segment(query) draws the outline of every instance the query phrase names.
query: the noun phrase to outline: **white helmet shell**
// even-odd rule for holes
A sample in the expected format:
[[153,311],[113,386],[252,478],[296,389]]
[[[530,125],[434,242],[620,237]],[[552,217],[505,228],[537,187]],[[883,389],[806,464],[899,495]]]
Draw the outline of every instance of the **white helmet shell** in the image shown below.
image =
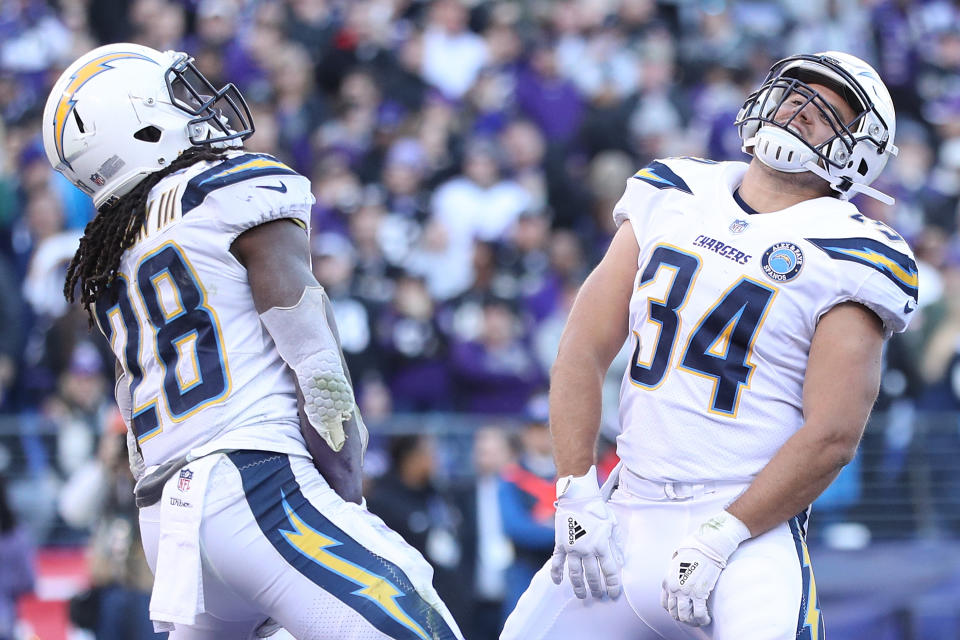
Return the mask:
[[[736,122],[745,152],[754,154],[758,160],[779,171],[792,172],[810,171],[826,180],[843,201],[860,192],[891,204],[893,199],[868,186],[880,175],[889,157],[897,153],[894,138],[896,125],[894,107],[888,91],[876,71],[867,63],[854,56],[843,52],[830,51],[809,55],[792,56],[776,63],[759,89],[748,97],[741,109]],[[783,101],[795,92],[800,92],[820,108],[829,110],[830,120],[838,122],[834,129],[835,135],[815,147],[802,138],[798,132],[773,120]],[[845,98],[856,114],[850,122],[839,123],[838,115],[819,96],[809,83],[819,83],[833,88]]]
[[[217,91],[199,74],[186,54],[172,51],[162,52],[136,44],[122,43],[102,46],[85,54],[68,67],[57,80],[46,102],[43,118],[43,141],[48,160],[53,167],[91,197],[98,208],[130,191],[147,175],[168,165],[189,147],[207,144],[238,144],[252,133],[252,122],[242,97],[232,84]],[[227,100],[227,114],[213,105]]]

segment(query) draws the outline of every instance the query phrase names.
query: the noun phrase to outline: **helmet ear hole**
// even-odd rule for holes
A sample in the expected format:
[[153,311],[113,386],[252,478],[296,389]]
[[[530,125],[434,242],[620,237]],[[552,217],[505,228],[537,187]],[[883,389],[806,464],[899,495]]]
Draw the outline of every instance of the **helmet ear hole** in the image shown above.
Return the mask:
[[77,109],[76,108],[73,110],[73,114],[80,133],[85,133],[85,129],[84,124],[81,118]]
[[861,161],[857,169],[857,171],[860,175],[865,176],[869,170],[869,168],[865,160],[861,158]]
[[138,130],[133,137],[139,140],[152,143],[156,143],[160,140],[162,133],[160,129],[155,126],[151,125]]

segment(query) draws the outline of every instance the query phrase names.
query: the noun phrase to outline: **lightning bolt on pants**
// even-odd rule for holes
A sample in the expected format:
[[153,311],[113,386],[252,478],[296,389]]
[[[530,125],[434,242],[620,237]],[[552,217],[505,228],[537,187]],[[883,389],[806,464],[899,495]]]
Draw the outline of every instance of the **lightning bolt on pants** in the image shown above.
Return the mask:
[[[463,640],[458,627],[432,586],[432,570],[424,558],[377,518],[358,505],[345,502],[328,487],[308,458],[260,451],[242,451],[219,455],[206,487],[200,533],[204,610],[192,625],[177,624],[170,640],[255,639],[257,629],[269,616],[299,640],[351,639],[356,640]],[[145,552],[154,572],[160,531],[159,504],[141,510],[140,519]]]

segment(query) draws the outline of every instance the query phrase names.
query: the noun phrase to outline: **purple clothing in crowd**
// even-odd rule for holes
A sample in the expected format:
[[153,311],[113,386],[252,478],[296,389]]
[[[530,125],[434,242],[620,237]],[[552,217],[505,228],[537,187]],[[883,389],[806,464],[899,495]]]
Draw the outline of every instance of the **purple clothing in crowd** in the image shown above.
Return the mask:
[[399,412],[415,411],[450,410],[452,406],[450,395],[449,372],[447,365],[441,360],[437,359],[411,364],[398,370],[390,377],[389,386],[395,410]]
[[21,595],[31,592],[34,587],[33,548],[25,530],[18,528],[0,535],[0,640],[12,639],[16,620],[16,602]]
[[523,296],[522,303],[523,308],[537,324],[552,314],[557,308],[563,293],[563,281],[556,273],[550,272],[542,277],[539,282],[539,287],[533,292]]
[[520,341],[492,352],[481,342],[470,341],[455,344],[451,351],[451,363],[458,389],[460,409],[471,413],[492,414],[522,414],[532,394],[546,382],[533,355]]
[[446,360],[446,342],[434,319],[424,320],[400,314],[393,309],[388,309],[381,314],[375,328],[377,341],[381,357],[381,369],[386,375],[395,410],[400,412],[417,411],[446,410],[451,408],[449,378],[449,372]]
[[553,79],[544,77],[527,68],[519,76],[516,88],[516,101],[520,111],[537,124],[549,141],[568,142],[578,133],[585,111],[583,99],[573,84],[569,81],[561,78]]

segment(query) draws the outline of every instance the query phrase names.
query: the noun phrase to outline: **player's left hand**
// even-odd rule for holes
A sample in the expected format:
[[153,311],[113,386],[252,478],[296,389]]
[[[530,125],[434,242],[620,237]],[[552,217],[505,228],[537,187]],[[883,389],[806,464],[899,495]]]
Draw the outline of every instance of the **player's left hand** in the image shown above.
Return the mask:
[[620,573],[623,564],[619,531],[615,517],[601,494],[596,475],[596,467],[592,466],[585,476],[561,478],[558,484],[555,523],[555,547],[551,562],[551,576],[554,583],[559,585],[562,581],[565,564],[575,595],[584,600],[587,595],[587,587],[594,598],[601,598],[606,595],[614,599],[620,595],[621,587]]
[[742,541],[750,537],[750,532],[741,521],[725,510],[702,524],[696,533],[683,540],[671,559],[666,578],[662,581],[661,605],[675,620],[694,626],[703,626],[712,623],[707,601],[730,557]]

